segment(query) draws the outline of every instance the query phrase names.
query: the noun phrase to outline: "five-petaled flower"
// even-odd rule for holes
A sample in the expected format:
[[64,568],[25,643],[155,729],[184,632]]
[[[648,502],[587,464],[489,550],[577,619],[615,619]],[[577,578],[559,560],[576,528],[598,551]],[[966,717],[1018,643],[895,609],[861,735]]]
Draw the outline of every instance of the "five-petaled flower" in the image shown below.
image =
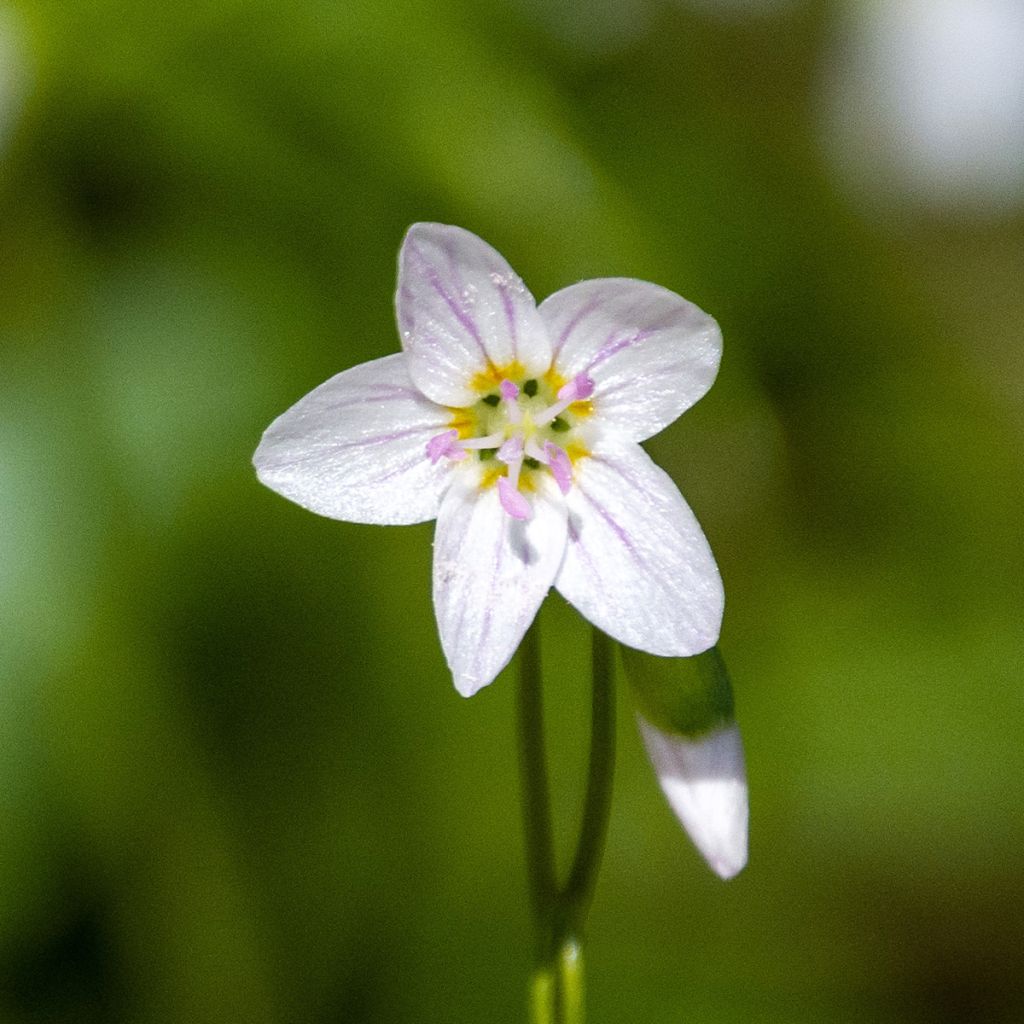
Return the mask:
[[593,624],[623,644],[657,655],[683,657],[702,652],[717,642],[724,602],[720,575],[700,526],[671,479],[646,454],[639,443],[663,429],[707,392],[718,370],[722,341],[716,322],[696,306],[661,286],[617,277],[580,282],[554,294],[538,305],[506,261],[480,238],[458,227],[423,223],[410,228],[400,252],[396,309],[403,351],[340,372],[271,423],[253,458],[259,477],[268,486],[312,511],[337,519],[364,523],[410,524],[435,518],[433,594],[441,642],[458,691],[467,697],[492,681],[510,659],[552,585]]

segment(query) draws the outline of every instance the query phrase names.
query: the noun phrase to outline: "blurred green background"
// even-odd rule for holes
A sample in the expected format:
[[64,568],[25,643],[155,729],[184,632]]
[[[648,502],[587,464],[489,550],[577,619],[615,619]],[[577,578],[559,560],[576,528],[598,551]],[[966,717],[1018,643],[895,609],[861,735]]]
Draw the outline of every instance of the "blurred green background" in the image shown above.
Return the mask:
[[[258,486],[248,460],[269,420],[333,372],[397,349],[392,307],[396,250],[410,222],[437,219],[471,228],[503,252],[539,298],[581,277],[640,276],[681,292],[721,320],[726,348],[719,381],[702,403],[648,445],[696,509],[721,565],[728,597],[723,639],[748,752],[752,815],[750,867],[728,885],[710,875],[675,824],[643,755],[623,692],[614,814],[588,938],[592,1022],[1017,1022],[1024,1018],[1024,515],[1024,126],[1017,0],[894,0],[845,4],[766,0],[398,1],[197,0],[183,7],[109,0],[33,0],[0,7],[0,1022],[520,1022],[531,946],[519,830],[511,673],[468,702],[454,694],[439,648],[429,598],[431,525],[389,530],[321,520]],[[585,747],[587,630],[555,596],[543,611],[562,846],[571,841]]]

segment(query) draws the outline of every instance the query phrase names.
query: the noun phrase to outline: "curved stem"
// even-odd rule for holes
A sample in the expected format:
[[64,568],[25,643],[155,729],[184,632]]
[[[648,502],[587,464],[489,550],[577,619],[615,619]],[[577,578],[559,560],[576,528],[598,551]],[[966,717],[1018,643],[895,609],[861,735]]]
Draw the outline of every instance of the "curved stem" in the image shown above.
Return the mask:
[[521,644],[519,658],[518,731],[522,788],[523,822],[525,836],[527,871],[530,899],[536,931],[538,963],[545,962],[550,954],[550,930],[556,897],[555,866],[544,735],[539,626],[536,620],[528,630]]
[[592,898],[609,818],[615,753],[615,717],[612,642],[597,629],[593,630],[592,653],[593,677],[591,731],[587,783],[579,841],[565,887],[557,886],[544,739],[539,628],[534,622],[520,646],[518,712],[527,868],[536,937],[536,964],[532,981],[530,1013],[531,1024],[584,1024],[584,981],[581,934]]
[[615,756],[614,654],[612,641],[594,626],[592,633],[592,668],[591,733],[587,785],[580,836],[575,856],[562,897],[567,929],[571,935],[581,930],[592,899],[610,815]]

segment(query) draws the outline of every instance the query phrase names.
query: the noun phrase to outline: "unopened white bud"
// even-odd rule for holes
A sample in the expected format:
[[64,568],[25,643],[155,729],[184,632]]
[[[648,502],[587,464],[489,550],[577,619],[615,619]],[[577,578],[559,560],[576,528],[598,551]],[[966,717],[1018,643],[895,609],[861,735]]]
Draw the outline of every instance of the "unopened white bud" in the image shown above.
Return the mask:
[[663,731],[637,714],[638,724],[647,752],[669,804],[701,854],[714,872],[724,879],[732,878],[746,866],[748,851],[748,795],[744,755],[738,726],[732,722],[695,739]]

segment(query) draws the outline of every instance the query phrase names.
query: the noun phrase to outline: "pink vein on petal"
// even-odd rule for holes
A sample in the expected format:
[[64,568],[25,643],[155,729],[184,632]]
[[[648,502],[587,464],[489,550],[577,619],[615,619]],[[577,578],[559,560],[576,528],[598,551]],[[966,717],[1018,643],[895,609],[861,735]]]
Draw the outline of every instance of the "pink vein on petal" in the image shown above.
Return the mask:
[[615,354],[622,350],[640,342],[652,334],[651,330],[642,330],[615,340],[615,331],[610,335],[605,343],[588,365],[585,372],[588,373]]
[[501,297],[505,313],[513,349],[514,357],[518,359],[518,347],[517,328],[514,309],[511,298],[508,292],[508,284],[499,275],[496,281],[492,278]]
[[601,455],[591,454],[593,461],[604,464],[633,486],[638,494],[647,501],[649,505],[657,507],[665,504],[664,499],[656,492],[652,492],[648,487],[645,481],[636,476],[629,464],[620,463]]
[[628,533],[614,518],[609,511],[586,492],[581,492],[584,498],[607,524],[630,553],[638,564],[643,564],[643,559],[635,547]]
[[[431,287],[446,304],[453,315],[476,343],[482,355],[487,359],[487,353],[476,324],[445,287],[436,270],[417,247],[410,247],[425,271],[426,278]],[[454,262],[452,255],[445,248],[450,262]]]
[[403,474],[423,463],[422,457],[418,455],[385,474],[376,478],[376,482],[379,483],[386,481]]
[[570,542],[577,546],[577,551],[580,557],[586,564],[592,573],[596,570],[589,550],[581,541],[581,535],[570,515],[568,522],[568,534]]
[[601,304],[601,298],[598,297],[591,300],[580,308],[561,332],[557,344],[554,348],[554,354],[557,355],[566,343],[569,337],[583,319],[588,316]]
[[324,411],[340,411],[354,406],[377,405],[385,401],[404,398],[411,398],[421,403],[427,401],[421,393],[412,389],[399,388],[397,386],[394,390],[388,393],[381,392],[377,394],[363,396],[356,398],[346,398],[323,406]]
[[[509,528],[507,520],[504,520],[502,526],[495,555],[492,580],[497,584],[499,580],[499,575],[504,558],[505,536],[505,531]],[[492,628],[492,620],[494,605],[494,601],[488,601],[486,606],[484,620],[481,627],[481,635],[480,646],[483,648]]]

